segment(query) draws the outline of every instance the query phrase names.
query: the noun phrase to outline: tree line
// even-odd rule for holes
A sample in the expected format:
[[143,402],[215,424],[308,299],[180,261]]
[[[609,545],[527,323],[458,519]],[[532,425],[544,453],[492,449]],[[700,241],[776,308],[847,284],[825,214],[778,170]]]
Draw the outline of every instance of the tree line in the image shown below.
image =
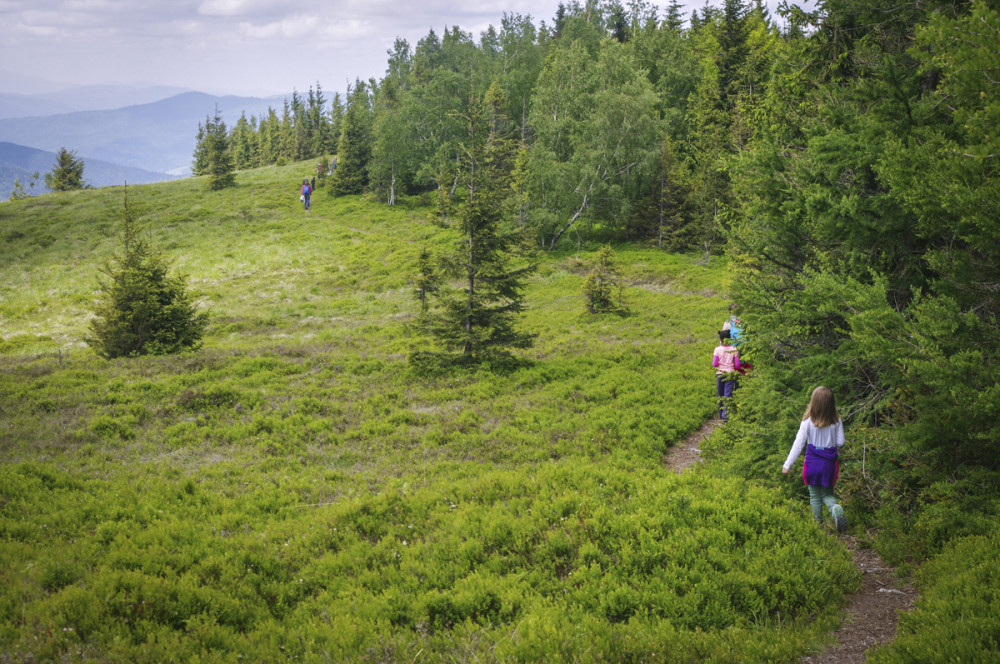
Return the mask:
[[781,44],[800,37],[803,20],[793,15],[781,29],[760,1],[726,0],[722,9],[706,6],[685,22],[679,3],[673,2],[661,16],[653,3],[635,0],[624,6],[616,0],[561,3],[555,17],[536,25],[528,15],[505,14],[499,27],[490,27],[477,38],[457,27],[430,32],[414,46],[399,38],[389,52],[384,78],[354,81],[343,99],[338,92],[328,101],[320,85],[285,101],[280,113],[272,108],[262,118],[243,116],[228,130],[217,114],[199,127],[194,174],[207,174],[206,145],[214,133],[226,136],[228,155],[237,169],[337,155],[337,168],[327,186],[334,195],[371,192],[390,205],[398,195],[431,195],[445,217],[460,198],[466,163],[461,152],[469,115],[494,83],[505,100],[503,111],[515,149],[508,200],[521,226],[532,230],[540,247],[552,248],[568,238],[600,237],[654,241],[661,247],[680,248],[721,246],[720,224],[734,202],[725,160],[742,149],[757,129],[769,71]]
[[761,477],[763,460],[775,458],[769,446],[791,419],[799,419],[809,390],[822,383],[836,392],[859,458],[847,484],[859,516],[878,521],[887,536],[916,557],[938,553],[952,537],[994,532],[1000,473],[1000,386],[995,368],[1000,355],[1000,231],[997,214],[1000,187],[1000,15],[992,2],[899,2],[883,0],[829,0],[813,13],[799,12],[808,27],[803,37],[778,42],[748,141],[725,161],[732,207],[724,231],[733,274],[731,290],[751,334],[761,372],[741,397],[744,424],[733,428],[733,445],[748,474]]

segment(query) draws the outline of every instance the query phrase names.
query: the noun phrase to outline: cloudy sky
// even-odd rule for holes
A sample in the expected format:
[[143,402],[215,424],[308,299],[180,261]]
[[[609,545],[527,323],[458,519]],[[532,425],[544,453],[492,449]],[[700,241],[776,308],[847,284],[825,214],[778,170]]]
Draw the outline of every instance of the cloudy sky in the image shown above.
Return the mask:
[[[305,90],[318,81],[327,91],[344,90],[350,80],[384,76],[386,53],[397,36],[406,39],[412,47],[433,28],[440,36],[445,26],[457,25],[477,38],[488,25],[499,25],[504,12],[530,15],[537,26],[543,20],[550,24],[560,0],[274,0],[0,0],[0,92],[27,94],[52,90],[60,84],[151,84],[175,86],[209,92],[259,95],[286,94],[293,89]],[[705,0],[686,0],[685,15],[705,5]],[[655,0],[661,14],[670,0]],[[710,4],[721,6],[723,0],[711,0]]]

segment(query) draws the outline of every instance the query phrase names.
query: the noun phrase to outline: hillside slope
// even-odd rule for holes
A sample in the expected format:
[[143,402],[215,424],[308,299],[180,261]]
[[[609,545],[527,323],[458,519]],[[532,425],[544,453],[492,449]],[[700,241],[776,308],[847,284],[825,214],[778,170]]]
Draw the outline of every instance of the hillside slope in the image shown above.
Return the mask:
[[305,164],[240,173],[237,188],[211,193],[199,178],[131,188],[151,235],[198,294],[212,317],[203,349],[177,356],[101,360],[84,343],[99,267],[112,253],[121,188],[51,194],[0,206],[0,423],[0,563],[8,588],[0,612],[0,650],[15,660],[81,658],[110,661],[230,661],[250,652],[258,661],[421,661],[429,662],[796,661],[835,623],[839,599],[857,584],[848,552],[809,521],[805,506],[744,482],[694,472],[678,477],[661,464],[662,452],[700,426],[715,410],[710,362],[714,328],[726,313],[722,263],[628,245],[616,247],[631,315],[590,315],[581,295],[595,247],[545,255],[526,292],[525,328],[539,336],[518,366],[426,374],[410,367],[407,354],[427,343],[409,327],[419,311],[412,282],[421,248],[442,251],[458,239],[427,206],[407,200],[392,208],[357,197],[331,198],[319,190],[308,214],[298,204],[296,184],[311,165]]

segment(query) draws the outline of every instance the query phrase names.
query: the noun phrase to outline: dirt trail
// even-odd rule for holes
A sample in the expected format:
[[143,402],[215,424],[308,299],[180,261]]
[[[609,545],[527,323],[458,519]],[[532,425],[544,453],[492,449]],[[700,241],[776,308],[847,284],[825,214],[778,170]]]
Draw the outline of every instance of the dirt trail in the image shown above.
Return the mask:
[[[894,569],[886,564],[875,551],[858,547],[855,535],[838,535],[840,540],[852,553],[855,566],[862,575],[862,586],[859,592],[848,596],[845,610],[846,614],[840,626],[832,635],[835,643],[824,651],[803,657],[802,664],[860,664],[866,661],[866,650],[892,641],[895,637],[899,611],[912,609],[917,596],[910,585],[901,585],[893,573]],[[664,465],[678,474],[700,460],[700,444],[722,423],[717,418],[706,422],[701,429],[691,434],[684,442],[674,446],[663,457]]]

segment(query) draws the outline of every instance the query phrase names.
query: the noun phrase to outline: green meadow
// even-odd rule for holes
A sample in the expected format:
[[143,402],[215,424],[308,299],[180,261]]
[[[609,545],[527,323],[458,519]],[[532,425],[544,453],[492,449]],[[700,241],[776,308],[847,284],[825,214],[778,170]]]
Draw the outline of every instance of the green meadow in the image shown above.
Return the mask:
[[454,239],[427,201],[408,199],[393,207],[362,197],[332,198],[318,190],[308,214],[297,200],[297,185],[309,163],[241,172],[237,188],[209,193],[200,179],[129,188],[145,228],[211,315],[203,348],[182,355],[102,360],[84,343],[101,265],[115,249],[122,188],[52,194],[0,206],[0,661],[84,662],[793,662],[824,641],[857,577],[847,551],[811,523],[805,504],[768,489],[694,470],[676,476],[663,466],[662,455],[714,415],[713,331],[727,312],[725,261],[631,245],[616,245],[630,316],[586,314],[583,287],[596,244],[545,253],[527,289],[523,327],[538,336],[517,367],[420,374],[408,364],[408,354],[429,343],[410,327],[420,309],[412,285],[421,248],[441,248]]

